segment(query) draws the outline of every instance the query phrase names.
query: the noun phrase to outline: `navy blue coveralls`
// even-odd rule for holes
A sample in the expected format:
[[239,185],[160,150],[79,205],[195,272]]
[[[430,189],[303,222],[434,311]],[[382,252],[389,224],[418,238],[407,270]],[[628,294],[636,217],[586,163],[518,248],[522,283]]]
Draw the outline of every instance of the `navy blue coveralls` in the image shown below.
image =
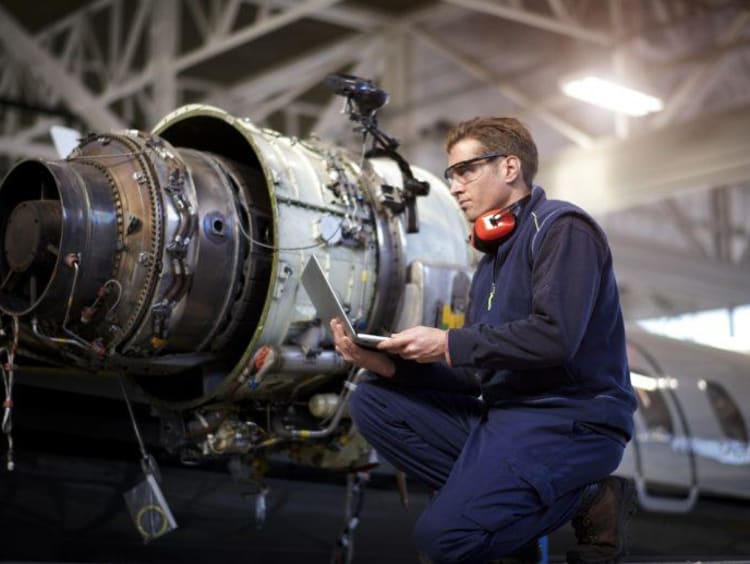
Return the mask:
[[351,397],[350,412],[360,431],[380,455],[398,468],[436,490],[435,496],[416,524],[415,537],[419,549],[435,563],[480,563],[509,554],[531,541],[555,530],[572,518],[587,485],[604,478],[616,469],[632,432],[632,417],[636,404],[627,369],[624,329],[610,251],[604,233],[586,213],[571,204],[547,199],[540,187],[536,187],[517,215],[517,228],[493,255],[484,255],[473,278],[466,327],[450,330],[448,338],[451,367],[444,363],[419,364],[395,358],[396,372],[392,379],[375,378],[361,383]]

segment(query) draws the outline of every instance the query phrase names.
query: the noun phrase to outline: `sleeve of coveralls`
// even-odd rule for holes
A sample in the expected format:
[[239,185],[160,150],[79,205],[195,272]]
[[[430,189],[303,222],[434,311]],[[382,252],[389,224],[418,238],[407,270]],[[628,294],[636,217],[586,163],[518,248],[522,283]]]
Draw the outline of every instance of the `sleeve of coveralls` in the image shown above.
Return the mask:
[[558,218],[550,228],[540,246],[532,270],[532,303],[531,314],[525,318],[498,325],[479,324],[466,328],[451,330],[448,339],[452,367],[473,366],[479,368],[535,369],[563,364],[575,354],[582,340],[593,308],[598,296],[604,262],[608,256],[605,243],[595,228],[582,218],[570,215]]

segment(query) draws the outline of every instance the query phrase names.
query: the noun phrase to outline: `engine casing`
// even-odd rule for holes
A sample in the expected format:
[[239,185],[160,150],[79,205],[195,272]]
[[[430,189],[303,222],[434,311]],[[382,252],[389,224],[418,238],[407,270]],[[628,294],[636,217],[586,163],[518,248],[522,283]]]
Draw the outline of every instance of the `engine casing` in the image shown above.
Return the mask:
[[[396,211],[404,195],[398,164],[387,159],[363,159],[322,141],[292,139],[210,106],[191,105],[168,114],[151,133],[130,131],[88,135],[65,161],[24,160],[9,173],[0,188],[0,311],[21,320],[23,349],[29,356],[51,363],[81,368],[104,376],[126,372],[154,401],[171,406],[194,407],[212,400],[286,398],[348,369],[337,356],[298,277],[312,254],[316,255],[358,329],[370,332],[392,331],[414,323],[442,323],[456,300],[462,303],[473,254],[466,243],[467,224],[444,183],[424,170],[414,169],[415,176],[430,183],[430,195],[418,198],[419,233],[407,233],[404,216]],[[238,385],[262,346],[274,347],[281,359],[256,387]]]

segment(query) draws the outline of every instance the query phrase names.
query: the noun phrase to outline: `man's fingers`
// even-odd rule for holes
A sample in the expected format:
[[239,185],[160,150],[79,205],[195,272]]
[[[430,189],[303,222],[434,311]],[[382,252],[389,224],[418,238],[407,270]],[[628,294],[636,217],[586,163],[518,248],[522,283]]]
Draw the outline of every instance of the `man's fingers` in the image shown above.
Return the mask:
[[385,340],[378,343],[377,348],[386,351],[400,354],[411,342],[411,338],[403,333],[398,333],[393,335]]
[[333,334],[335,339],[345,336],[340,322],[336,319],[332,319],[329,325]]

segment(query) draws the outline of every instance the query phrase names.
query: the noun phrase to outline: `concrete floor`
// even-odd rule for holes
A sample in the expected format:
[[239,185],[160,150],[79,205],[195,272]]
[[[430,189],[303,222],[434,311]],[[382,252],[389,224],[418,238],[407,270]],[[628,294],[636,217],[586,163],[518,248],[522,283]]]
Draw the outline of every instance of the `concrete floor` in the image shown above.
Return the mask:
[[[0,472],[0,558],[4,561],[69,562],[237,562],[256,564],[330,563],[336,540],[344,525],[346,477],[311,475],[293,467],[275,469],[267,499],[267,520],[263,525],[255,521],[255,488],[234,481],[222,471],[162,465],[163,491],[180,528],[146,545],[133,525],[122,494],[143,479],[138,462],[93,460],[46,454],[25,456],[21,451],[15,473]],[[750,560],[750,508],[743,503],[726,500],[703,500],[692,514],[685,516],[639,513],[631,525],[631,553],[629,562],[717,560],[730,561]],[[375,472],[365,490],[361,521],[354,535],[354,564],[414,563],[418,561],[410,536],[413,524],[427,501],[426,491],[417,484],[410,484],[410,510],[403,510],[391,475]],[[571,527],[566,527],[549,538],[550,562],[563,561],[566,550],[574,543]]]

